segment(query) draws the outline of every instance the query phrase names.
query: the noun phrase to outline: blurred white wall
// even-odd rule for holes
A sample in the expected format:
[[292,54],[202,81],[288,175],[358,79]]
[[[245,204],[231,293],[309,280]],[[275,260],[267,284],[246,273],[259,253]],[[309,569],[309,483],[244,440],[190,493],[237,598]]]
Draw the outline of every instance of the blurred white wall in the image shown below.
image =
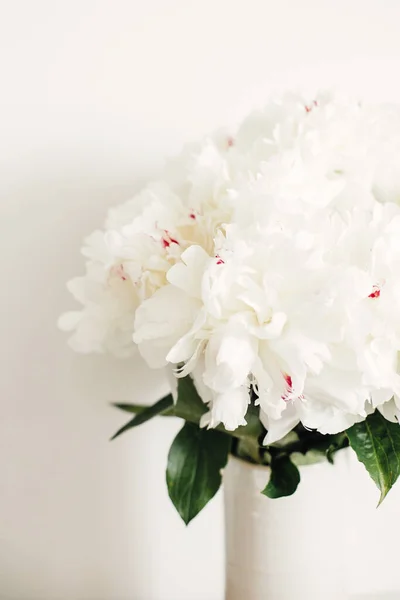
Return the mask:
[[153,401],[166,391],[165,381],[138,362],[119,362],[107,357],[78,357],[67,348],[65,336],[56,330],[57,314],[73,306],[64,282],[84,269],[79,252],[80,238],[101,224],[106,207],[128,198],[141,183],[158,172],[165,156],[177,152],[182,143],[221,125],[231,123],[253,106],[262,104],[269,92],[302,86],[312,90],[330,85],[374,99],[400,101],[399,67],[400,63],[400,3],[396,0],[138,0],[3,0],[0,4],[0,223],[1,230],[0,363],[0,599],[26,600],[222,600],[223,587],[222,505],[220,495],[186,530],[168,500],[164,478],[167,451],[179,423],[157,420],[110,445],[108,437],[125,418],[107,405],[112,401]]

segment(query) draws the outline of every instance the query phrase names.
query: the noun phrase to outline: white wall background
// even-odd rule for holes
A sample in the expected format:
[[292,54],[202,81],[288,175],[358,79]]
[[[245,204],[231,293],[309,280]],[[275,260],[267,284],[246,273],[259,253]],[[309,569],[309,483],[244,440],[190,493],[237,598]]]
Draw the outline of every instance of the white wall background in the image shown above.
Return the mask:
[[73,305],[65,289],[65,280],[83,271],[78,249],[83,236],[101,224],[106,207],[128,198],[141,183],[158,172],[165,156],[177,152],[182,143],[223,124],[229,124],[273,91],[303,85],[310,89],[333,85],[369,98],[400,101],[400,2],[394,0],[93,0],[1,0],[0,7],[0,223],[1,230],[0,361],[0,598],[10,600],[222,600],[223,588],[222,508],[220,495],[186,530],[168,501],[164,480],[167,450],[179,423],[158,420],[110,445],[107,438],[125,418],[107,405],[111,400],[151,402],[166,390],[165,382],[138,362],[120,362],[107,358],[74,356],[55,324],[58,314]]

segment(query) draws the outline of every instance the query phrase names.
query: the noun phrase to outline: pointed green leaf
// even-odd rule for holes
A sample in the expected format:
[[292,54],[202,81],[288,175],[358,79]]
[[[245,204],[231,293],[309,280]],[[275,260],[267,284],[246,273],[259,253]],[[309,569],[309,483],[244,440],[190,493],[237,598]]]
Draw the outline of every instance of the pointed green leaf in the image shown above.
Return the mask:
[[393,423],[386,420],[379,411],[375,411],[362,422],[354,425],[346,431],[351,446],[356,453],[359,461],[363,463],[369,474],[379,489],[381,493],[379,504],[381,503],[396,481],[400,473],[400,427],[398,423]]
[[168,395],[157,402],[153,405],[148,407],[144,410],[137,414],[127,423],[115,433],[111,439],[112,440],[130,429],[142,424],[156,416],[171,407],[173,400],[171,395]]
[[[152,406],[151,407],[139,404],[119,403],[115,403],[114,406],[126,412],[137,415],[117,432],[111,439],[113,439],[129,429],[143,423],[157,415],[166,416],[174,416],[198,425],[202,416],[208,411],[208,407],[201,399],[190,376],[178,379],[177,402],[174,404],[172,395],[170,394]],[[227,432],[222,424],[217,427],[218,431],[226,433],[233,437],[249,440],[251,439],[252,443],[258,446],[260,439],[265,436],[265,432],[259,418],[259,407],[250,404],[246,416],[247,425],[238,427],[235,431]]]
[[177,435],[169,451],[166,477],[169,495],[176,509],[187,525],[204,507],[215,494],[221,485],[221,469],[226,465],[231,443],[231,439],[227,434],[214,430],[201,429],[197,426],[187,422]]
[[296,490],[300,481],[300,474],[298,468],[292,462],[288,455],[282,455],[273,459],[271,466],[271,474],[270,479],[266,487],[262,492],[265,495],[272,499],[292,495]]
[[[136,404],[128,403],[112,403],[112,407],[113,406],[125,412],[136,414],[142,413],[148,410],[149,405]],[[171,416],[171,408],[173,404],[173,398],[171,394],[168,394],[164,399],[168,398],[170,402],[170,406],[163,412],[163,416]]]
[[139,414],[143,412],[148,409],[148,405],[131,404],[127,403],[112,403],[112,407],[113,406],[123,411],[135,414]]

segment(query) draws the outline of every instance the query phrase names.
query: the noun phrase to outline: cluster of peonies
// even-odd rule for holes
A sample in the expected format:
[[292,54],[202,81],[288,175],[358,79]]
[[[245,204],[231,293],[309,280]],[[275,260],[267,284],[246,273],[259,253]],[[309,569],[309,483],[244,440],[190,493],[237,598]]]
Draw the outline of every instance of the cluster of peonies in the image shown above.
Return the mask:
[[136,344],[151,368],[173,366],[178,377],[190,374],[209,409],[201,424],[214,427],[221,423],[230,431],[244,423],[252,388],[258,396],[261,419],[268,431],[266,444],[279,440],[298,423],[323,433],[337,433],[362,420],[377,407],[389,420],[397,420],[400,406],[400,110],[389,106],[367,106],[323,93],[310,103],[298,95],[286,95],[246,119],[233,137],[221,132],[189,148],[167,166],[162,181],[152,184],[126,204],[109,212],[104,231],[97,231],[88,238],[82,253],[88,258],[86,275],[70,282],[69,289],[84,308],[65,314],[60,321],[61,328],[74,331],[71,340],[73,348],[82,352],[105,351],[128,357]]

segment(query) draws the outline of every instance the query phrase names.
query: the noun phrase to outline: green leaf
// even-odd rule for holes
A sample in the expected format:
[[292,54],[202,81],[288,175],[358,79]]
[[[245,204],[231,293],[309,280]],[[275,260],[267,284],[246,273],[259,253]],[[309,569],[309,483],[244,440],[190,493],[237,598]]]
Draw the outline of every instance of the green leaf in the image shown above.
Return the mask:
[[148,407],[137,414],[127,423],[115,433],[111,439],[112,440],[130,429],[142,424],[170,408],[173,403],[172,395],[168,395],[157,402],[153,405]]
[[148,405],[131,404],[125,403],[112,403],[112,407],[113,406],[123,411],[136,414],[139,414],[147,410],[148,406]]
[[396,481],[400,473],[400,427],[398,423],[391,423],[384,418],[379,411],[375,411],[362,422],[354,425],[346,431],[351,446],[356,453],[359,461],[363,463],[371,477],[381,492],[379,506]]
[[331,445],[326,451],[326,457],[329,463],[333,465],[334,463],[334,455],[336,451],[336,449],[334,445]]
[[326,449],[325,454],[327,459],[330,464],[334,464],[334,459],[337,452],[342,449],[349,446],[349,441],[347,436],[345,432],[344,432],[330,436],[331,442],[328,448]]
[[296,490],[300,481],[300,474],[298,468],[292,462],[289,456],[285,455],[281,455],[273,459],[271,466],[271,474],[270,479],[266,487],[262,492],[265,495],[273,499],[285,496],[291,496]]
[[[178,379],[177,398],[175,405],[171,393],[151,407],[138,404],[120,403],[113,404],[114,406],[126,412],[135,414],[136,416],[117,432],[111,439],[113,439],[129,429],[145,422],[154,416],[158,415],[165,416],[174,416],[185,420],[194,424],[198,425],[202,416],[208,411],[207,405],[201,399],[197,392],[192,379],[190,376]],[[227,432],[223,425],[219,425],[216,429],[233,437],[250,441],[254,445],[260,446],[259,441],[265,435],[265,431],[259,419],[259,408],[250,404],[246,415],[247,425],[238,427],[235,431]]]
[[201,429],[197,426],[187,422],[177,435],[169,451],[166,477],[169,495],[178,512],[187,525],[204,507],[215,494],[221,485],[221,469],[226,465],[231,443],[231,439],[227,434],[214,430]]
[[[112,403],[112,407],[113,406],[125,412],[136,414],[144,413],[149,407],[149,405],[136,404],[126,403]],[[165,397],[170,399],[170,406],[164,411],[162,416],[171,416],[171,408],[173,404],[173,398],[171,394]]]
[[251,438],[240,438],[242,439],[237,439],[237,443],[235,447],[235,456],[253,463],[257,464],[261,463],[261,449],[258,444],[256,440],[252,440]]
[[174,407],[174,415],[191,422],[198,423],[202,415],[208,411],[207,407],[198,394],[192,379],[189,375],[178,379],[177,397],[177,401]]
[[257,442],[258,446],[265,449],[266,448],[262,444],[263,439],[265,438],[266,432],[260,420],[259,415],[259,406],[253,406],[255,405],[250,403],[245,417],[247,424],[239,427],[230,434],[241,439],[245,439],[250,438]]

